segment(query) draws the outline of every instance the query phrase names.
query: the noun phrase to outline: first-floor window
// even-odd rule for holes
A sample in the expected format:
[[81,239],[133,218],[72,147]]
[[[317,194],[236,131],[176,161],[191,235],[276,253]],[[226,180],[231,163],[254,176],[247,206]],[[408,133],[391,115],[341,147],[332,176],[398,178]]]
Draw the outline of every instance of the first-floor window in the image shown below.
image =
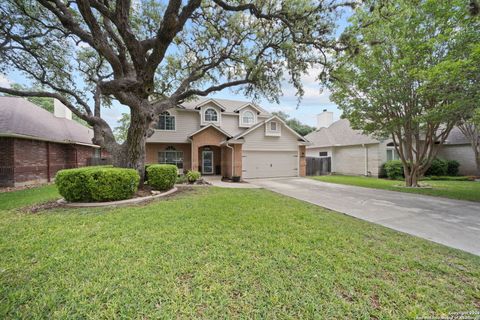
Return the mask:
[[400,159],[398,154],[396,150],[392,148],[393,149],[387,149],[387,161],[394,160],[398,160]]
[[176,165],[178,169],[183,169],[183,152],[181,151],[176,151],[173,147],[169,147],[164,151],[160,151],[158,155],[159,157],[159,163],[164,164],[171,164]]

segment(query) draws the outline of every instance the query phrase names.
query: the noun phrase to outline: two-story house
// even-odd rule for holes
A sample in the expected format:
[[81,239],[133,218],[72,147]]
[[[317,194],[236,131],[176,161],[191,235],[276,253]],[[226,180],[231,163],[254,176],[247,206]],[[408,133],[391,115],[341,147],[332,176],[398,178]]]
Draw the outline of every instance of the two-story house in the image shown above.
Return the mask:
[[310,143],[289,127],[279,118],[270,114],[258,105],[249,102],[218,99],[201,99],[184,103],[161,114],[154,134],[147,140],[146,151],[146,163],[160,163],[175,164],[181,170],[198,170],[204,175],[221,175],[225,177],[259,178],[272,177],[305,176],[305,147]]

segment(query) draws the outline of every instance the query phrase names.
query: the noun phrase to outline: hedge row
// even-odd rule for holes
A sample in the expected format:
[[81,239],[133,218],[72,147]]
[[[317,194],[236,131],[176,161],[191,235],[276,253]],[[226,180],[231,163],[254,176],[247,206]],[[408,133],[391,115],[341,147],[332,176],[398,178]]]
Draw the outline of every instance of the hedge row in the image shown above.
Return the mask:
[[[434,159],[429,169],[426,171],[425,176],[457,176],[459,171],[459,162],[452,160]],[[383,167],[386,176],[391,179],[399,179],[404,178],[403,166],[401,160],[390,160],[385,163]]]
[[130,198],[136,193],[139,183],[139,176],[136,170],[132,169],[119,168],[115,168],[108,166],[95,166],[82,168],[61,170],[57,174],[55,180],[59,192],[67,201],[74,202],[96,202],[121,200]]

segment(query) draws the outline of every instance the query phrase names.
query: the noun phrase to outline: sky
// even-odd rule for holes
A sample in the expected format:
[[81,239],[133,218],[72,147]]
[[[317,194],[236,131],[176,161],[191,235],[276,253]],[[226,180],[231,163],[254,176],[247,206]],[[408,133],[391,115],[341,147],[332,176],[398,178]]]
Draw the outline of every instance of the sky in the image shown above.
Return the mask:
[[[322,88],[319,83],[315,79],[318,75],[320,70],[310,69],[308,73],[302,77],[302,81],[305,93],[299,104],[298,98],[295,94],[296,91],[292,85],[285,81],[282,85],[282,89],[283,95],[279,98],[280,104],[271,103],[264,99],[257,103],[270,112],[277,111],[282,111],[288,114],[291,118],[296,118],[302,122],[311,126],[316,126],[316,115],[320,113],[325,109],[334,113],[334,120],[339,119],[341,112],[335,104],[330,99],[330,93],[326,88]],[[122,113],[128,113],[128,108],[117,104],[114,108],[102,110],[102,116],[110,125],[113,129],[117,125],[117,121],[121,118]],[[28,85],[27,79],[21,74],[16,72],[6,75],[0,74],[0,86],[8,86],[13,83]],[[228,89],[208,97],[247,101],[252,100],[240,94],[236,94]],[[337,21],[338,26],[337,35],[346,27],[348,14],[345,14],[342,18]]]

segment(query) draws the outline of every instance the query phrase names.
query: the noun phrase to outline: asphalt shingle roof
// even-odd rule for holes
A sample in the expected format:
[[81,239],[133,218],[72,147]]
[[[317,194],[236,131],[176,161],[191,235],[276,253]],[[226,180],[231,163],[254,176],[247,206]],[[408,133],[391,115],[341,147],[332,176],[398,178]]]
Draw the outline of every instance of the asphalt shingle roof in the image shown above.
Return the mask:
[[92,144],[93,130],[75,121],[56,117],[51,113],[32,103],[25,99],[17,97],[0,97],[0,135],[5,136],[11,136],[18,135],[44,140],[56,142],[71,143]]

